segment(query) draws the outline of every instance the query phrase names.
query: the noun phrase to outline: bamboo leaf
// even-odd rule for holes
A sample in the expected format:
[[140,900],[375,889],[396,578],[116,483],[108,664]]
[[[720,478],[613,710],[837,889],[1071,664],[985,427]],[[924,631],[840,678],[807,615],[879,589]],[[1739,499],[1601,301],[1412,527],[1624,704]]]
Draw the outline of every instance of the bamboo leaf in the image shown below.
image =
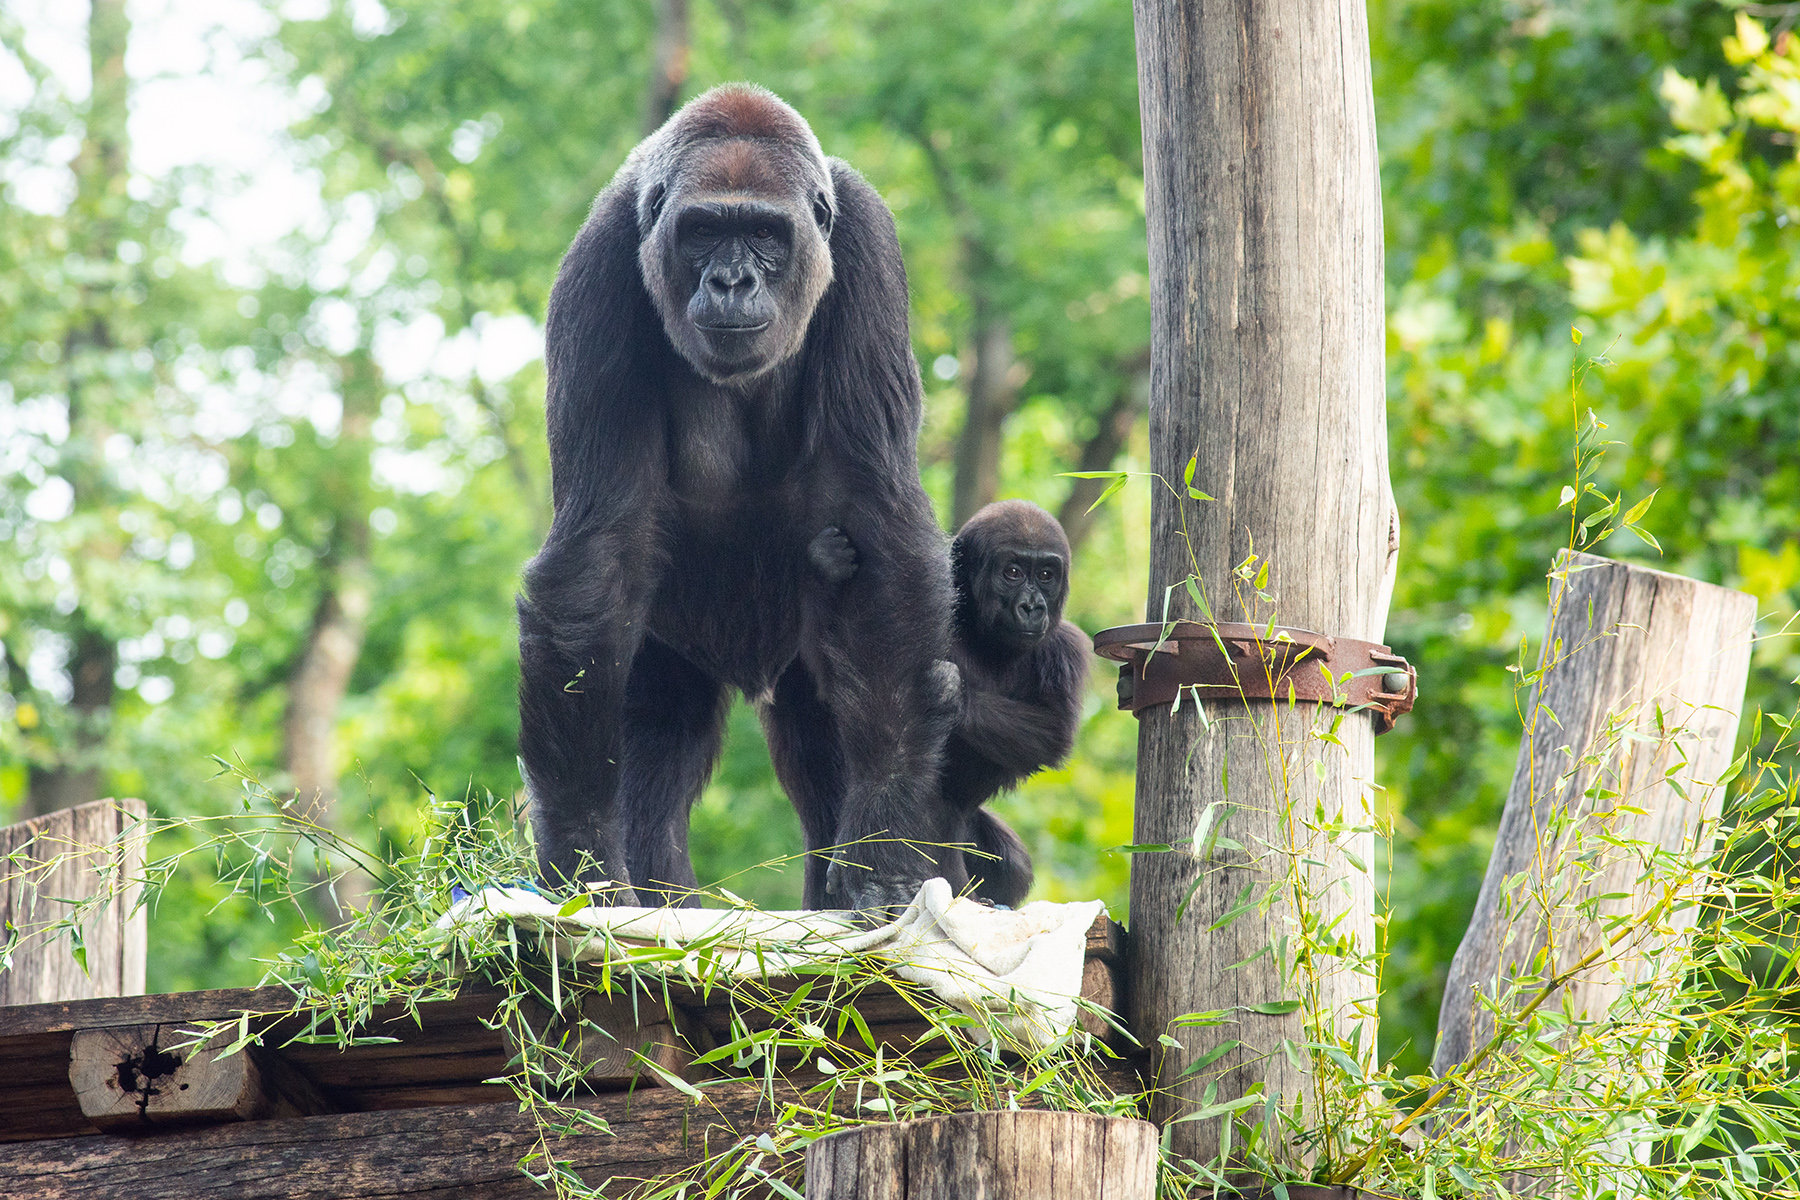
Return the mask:
[[1127,473],[1118,473],[1111,484],[1107,487],[1086,511],[1090,513],[1099,507],[1124,487],[1128,481],[1129,477]]
[[1649,509],[1657,494],[1657,489],[1652,492],[1634,505],[1626,512],[1622,519],[1625,525],[1635,525],[1645,514]]

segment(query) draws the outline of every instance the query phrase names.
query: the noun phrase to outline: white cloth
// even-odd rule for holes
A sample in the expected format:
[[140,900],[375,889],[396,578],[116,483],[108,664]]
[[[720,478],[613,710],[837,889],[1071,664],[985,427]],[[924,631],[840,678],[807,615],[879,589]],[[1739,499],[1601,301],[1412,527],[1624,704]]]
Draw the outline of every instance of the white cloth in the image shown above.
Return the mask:
[[803,965],[823,963],[853,955],[876,955],[890,962],[895,973],[971,1016],[991,1013],[1022,1045],[1043,1047],[1066,1035],[1074,1024],[1084,969],[1087,930],[1104,910],[1103,901],[1066,903],[1034,902],[1014,911],[996,910],[952,893],[945,879],[927,879],[910,905],[893,922],[873,929],[858,926],[847,913],[586,906],[564,916],[550,900],[524,888],[489,887],[456,902],[436,924],[451,933],[506,920],[556,935],[556,951],[571,961],[599,961],[609,956],[608,943],[681,949],[681,958],[637,963],[638,969],[697,967],[702,949],[713,957],[714,968],[734,977],[780,977]]

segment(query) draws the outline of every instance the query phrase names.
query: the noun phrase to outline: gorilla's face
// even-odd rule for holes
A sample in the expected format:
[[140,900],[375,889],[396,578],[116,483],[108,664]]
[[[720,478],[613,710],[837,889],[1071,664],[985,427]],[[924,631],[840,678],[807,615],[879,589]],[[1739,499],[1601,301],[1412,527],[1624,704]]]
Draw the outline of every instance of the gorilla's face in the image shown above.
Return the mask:
[[1003,544],[987,548],[979,568],[970,581],[977,621],[985,642],[1023,653],[1035,646],[1060,619],[1067,590],[1066,560],[1062,554],[1048,547],[1025,544]]
[[700,145],[678,171],[650,197],[654,224],[640,254],[647,282],[674,348],[703,376],[718,383],[750,381],[800,351],[813,311],[831,278],[829,203],[809,161],[744,140]]

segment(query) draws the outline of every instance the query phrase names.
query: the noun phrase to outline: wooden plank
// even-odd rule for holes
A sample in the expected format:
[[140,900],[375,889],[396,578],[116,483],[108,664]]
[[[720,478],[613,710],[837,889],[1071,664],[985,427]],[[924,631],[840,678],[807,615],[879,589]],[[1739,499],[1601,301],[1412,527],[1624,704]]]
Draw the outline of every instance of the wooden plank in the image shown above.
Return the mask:
[[[11,968],[0,972],[0,1006],[64,1000],[140,994],[144,990],[147,914],[136,906],[144,853],[143,838],[133,835],[148,814],[141,799],[105,800],[49,814],[0,829],[0,922],[11,922],[29,939],[14,951]],[[75,959],[68,936],[35,936],[69,915],[73,902],[104,894],[108,888],[115,897],[82,924],[87,969]]]
[[[545,1195],[517,1169],[518,1160],[535,1147],[536,1130],[513,1102],[267,1120],[167,1131],[148,1137],[85,1136],[16,1143],[6,1148],[0,1179],[0,1200],[110,1200],[119,1195],[181,1196],[186,1200],[383,1200],[390,1197],[454,1196],[461,1200],[508,1200]],[[578,1105],[607,1121],[612,1132],[552,1141],[552,1148],[596,1187],[617,1181],[607,1195],[623,1195],[629,1182],[667,1174],[769,1126],[773,1114],[754,1085],[726,1083],[704,1086],[704,1105],[666,1088],[599,1096]],[[1108,1137],[1103,1190],[1037,1193],[1041,1196],[1082,1195],[1114,1200],[1139,1200],[1139,1193],[1117,1189],[1147,1162],[1154,1178],[1154,1130],[1143,1147]],[[1093,1150],[1072,1133],[1044,1151],[1093,1157]],[[1045,1114],[1071,1122],[1113,1120],[1080,1114]],[[1107,1076],[1120,1091],[1131,1084],[1123,1074]],[[778,1101],[798,1097],[791,1089],[781,1089]],[[1023,1114],[984,1114],[1002,1120]]]
[[251,1045],[227,1055],[228,1043],[218,1040],[202,1046],[180,1047],[183,1038],[174,1025],[148,1025],[77,1031],[72,1037],[68,1077],[83,1114],[92,1125],[105,1132],[138,1132],[177,1125],[310,1116],[333,1111],[316,1086],[274,1051]]
[[535,1000],[524,1003],[523,1014],[535,1031],[539,1045],[553,1047],[587,1065],[584,1083],[598,1090],[620,1090],[633,1086],[659,1086],[659,1077],[643,1065],[645,1060],[671,1075],[685,1077],[693,1054],[674,1028],[678,1019],[662,1001],[641,994],[584,992],[577,1003],[573,997],[565,999],[563,1011],[555,1014]]
[[[308,1028],[305,1020],[291,1017],[270,1021],[264,1028],[265,1046],[317,1088],[328,1105],[345,1112],[505,1102],[512,1094],[505,1085],[482,1082],[508,1073],[511,1054],[504,1032],[486,1026],[504,995],[488,986],[470,981],[454,999],[421,1004],[416,1021],[401,1004],[378,1009],[363,1032],[400,1040],[339,1050],[336,1045],[292,1042]],[[68,1074],[75,1032],[155,1026],[189,1030],[199,1021],[233,1021],[242,1013],[281,1012],[294,1000],[283,987],[57,1002],[0,1009],[0,1142],[76,1137],[96,1130],[75,1099]],[[718,987],[705,994],[671,988],[674,1006],[666,1010],[655,1000],[640,1015],[650,1028],[644,1040],[658,1047],[657,1065],[680,1074],[688,1049],[705,1050],[729,1034],[731,992]],[[885,987],[864,988],[855,1001],[878,1037],[893,1044],[907,1044],[929,1031],[910,1004]],[[1083,983],[1086,997],[1116,1011],[1122,1006],[1120,968],[1098,956],[1089,960]],[[639,1063],[623,1059],[592,1074],[587,1083],[596,1090],[625,1089],[646,1082]],[[1114,955],[1123,944],[1114,927],[1104,935]],[[1121,1071],[1119,1090],[1137,1091],[1128,1068]],[[746,1010],[743,1017],[755,1026],[767,1018]],[[1127,1049],[1122,1039],[1107,1037],[1118,1051]],[[1090,1031],[1107,1036],[1095,1021]]]
[[[1453,961],[1442,1003],[1434,1065],[1441,1074],[1453,1068],[1493,1035],[1493,1017],[1476,995],[1498,996],[1556,938],[1552,973],[1570,966],[1598,944],[1606,923],[1639,911],[1636,884],[1643,867],[1636,852],[1600,851],[1602,862],[1552,926],[1535,913],[1533,895],[1573,865],[1568,860],[1581,830],[1590,849],[1602,828],[1622,838],[1678,849],[1718,816],[1723,790],[1709,787],[1731,763],[1749,664],[1756,600],[1745,593],[1595,556],[1566,556],[1567,591],[1554,599],[1545,644],[1563,643],[1567,660],[1549,671],[1532,703],[1546,708],[1522,749],[1473,918]],[[1568,984],[1568,999],[1579,1018],[1599,1018],[1642,970],[1641,960],[1626,952],[1616,968],[1601,963]],[[1583,794],[1597,782],[1594,768],[1564,774],[1597,746],[1611,714],[1621,714],[1630,730],[1655,740],[1659,706],[1667,728],[1682,733],[1662,749],[1627,740],[1602,765],[1598,781],[1625,800],[1590,799]],[[1516,904],[1531,912],[1508,916],[1506,880],[1525,876]],[[1584,919],[1573,906],[1583,899],[1608,895]],[[1668,919],[1676,927],[1694,919],[1690,909]]]
[[[454,1196],[461,1200],[496,1200],[544,1196],[544,1191],[518,1171],[517,1162],[535,1146],[536,1130],[514,1103],[347,1114],[237,1123],[130,1138],[100,1135],[16,1144],[6,1148],[0,1195],[7,1200],[109,1200],[122,1195],[180,1196],[187,1200],[375,1200],[405,1196]],[[558,1156],[568,1158],[594,1186],[613,1178],[646,1178],[695,1162],[707,1145],[720,1149],[763,1118],[754,1087],[733,1084],[709,1090],[710,1106],[700,1106],[668,1088],[602,1096],[580,1105],[611,1123],[612,1132],[552,1142]]]
[[1096,919],[1087,934],[1085,954],[1088,959],[1099,959],[1109,963],[1123,964],[1125,960],[1127,933],[1125,927],[1112,919],[1104,911]]
[[1047,1200],[1066,1197],[1090,1200],[1154,1200],[1157,1175],[1157,1129],[1146,1121],[1068,1112],[1012,1111],[971,1113],[858,1128],[822,1138],[807,1149],[806,1194],[809,1200],[962,1200],[977,1196],[992,1200]]
[[[1197,501],[1172,488],[1153,488],[1148,616],[1278,624],[1380,643],[1398,549],[1398,523],[1387,470],[1381,213],[1365,0],[1135,0],[1152,314],[1151,470],[1217,498]],[[1259,1084],[1288,1103],[1313,1100],[1308,1070],[1277,1047],[1310,1040],[1302,1014],[1249,1011],[1300,994],[1275,946],[1298,917],[1286,900],[1222,924],[1248,886],[1260,895],[1304,858],[1320,862],[1307,881],[1317,916],[1366,955],[1374,952],[1373,880],[1351,860],[1373,863],[1373,834],[1343,835],[1334,844],[1301,826],[1320,802],[1327,822],[1370,825],[1374,733],[1367,713],[1345,715],[1334,746],[1309,738],[1318,707],[1211,700],[1141,712],[1134,842],[1179,847],[1132,858],[1132,1028],[1152,1047],[1179,1014],[1238,1008],[1233,1022],[1177,1030],[1180,1046],[1160,1052],[1159,1081],[1171,1086],[1195,1060],[1225,1048],[1215,1065],[1161,1092],[1153,1116],[1163,1122],[1209,1099],[1234,1100]],[[1363,965],[1321,954],[1314,988],[1337,1036],[1374,1051],[1375,980]],[[1170,1127],[1175,1154],[1210,1161],[1224,1122],[1209,1119]],[[1216,830],[1248,852],[1186,853],[1203,814],[1212,813]],[[1266,603],[1233,570],[1254,553],[1270,564]],[[1187,599],[1182,580],[1196,572],[1211,612]]]
[[0,1039],[115,1025],[133,1025],[183,1021],[236,1019],[241,1012],[279,1012],[291,1006],[294,994],[283,987],[247,989],[219,989],[188,992],[36,1002],[0,1007]]
[[[363,1033],[403,1039],[396,1043],[356,1046],[341,1052],[335,1044],[285,1044],[308,1027],[303,1019],[272,1020],[264,1026],[266,1047],[318,1088],[330,1106],[345,1110],[410,1107],[434,1103],[495,1102],[511,1095],[503,1085],[482,1085],[482,1080],[505,1074],[510,1056],[502,1034],[483,1025],[500,1000],[500,993],[471,984],[455,999],[422,1004],[417,1024],[400,1004],[378,1009]],[[244,1012],[265,1013],[288,1007],[293,997],[283,988],[225,990],[37,1005],[0,1010],[0,1061],[8,1068],[0,1077],[0,1142],[81,1135],[95,1130],[77,1103],[68,1073],[76,1032],[158,1027],[178,1031],[193,1029],[198,1021],[231,1021]]]

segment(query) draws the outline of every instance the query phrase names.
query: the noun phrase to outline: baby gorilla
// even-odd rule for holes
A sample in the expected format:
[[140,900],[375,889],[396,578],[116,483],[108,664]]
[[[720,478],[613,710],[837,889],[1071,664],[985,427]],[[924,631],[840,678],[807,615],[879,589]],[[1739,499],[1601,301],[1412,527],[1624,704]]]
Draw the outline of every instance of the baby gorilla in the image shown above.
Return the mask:
[[[961,677],[960,716],[947,747],[941,785],[945,806],[956,813],[962,827],[957,840],[975,847],[966,864],[975,895],[999,905],[1018,906],[1033,881],[1030,857],[1019,837],[983,804],[1040,769],[1060,763],[1069,752],[1078,727],[1088,659],[1088,638],[1061,616],[1068,591],[1069,544],[1060,524],[1045,510],[1021,500],[989,504],[973,516],[956,535],[951,551],[955,591],[953,657]],[[814,570],[831,583],[845,583],[857,573],[856,546],[836,527],[824,529],[808,547]]]

